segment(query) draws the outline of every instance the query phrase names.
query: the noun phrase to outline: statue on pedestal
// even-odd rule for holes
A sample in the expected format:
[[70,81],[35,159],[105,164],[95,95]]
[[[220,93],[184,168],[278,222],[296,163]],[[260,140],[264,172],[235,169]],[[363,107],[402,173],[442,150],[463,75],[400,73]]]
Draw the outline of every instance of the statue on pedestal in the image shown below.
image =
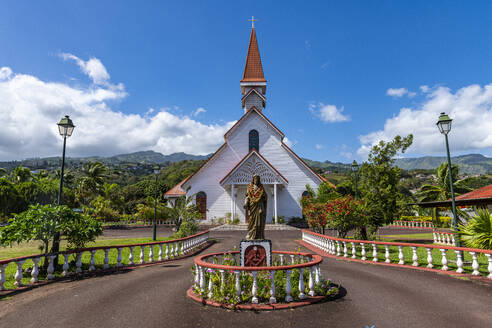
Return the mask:
[[266,219],[267,201],[267,195],[261,183],[260,178],[256,173],[252,178],[252,182],[248,184],[245,200],[244,208],[249,211],[248,232],[246,238],[248,240],[252,240],[265,239],[264,232]]

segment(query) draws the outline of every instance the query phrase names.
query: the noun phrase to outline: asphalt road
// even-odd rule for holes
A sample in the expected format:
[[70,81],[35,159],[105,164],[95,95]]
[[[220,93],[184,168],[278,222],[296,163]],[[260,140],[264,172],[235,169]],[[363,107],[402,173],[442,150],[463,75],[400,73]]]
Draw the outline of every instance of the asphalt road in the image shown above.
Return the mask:
[[[187,298],[185,292],[192,282],[191,272],[192,258],[133,270],[124,273],[68,282],[59,282],[16,295],[9,299],[0,301],[0,327],[213,327],[364,327],[373,325],[377,327],[490,327],[492,320],[492,285],[458,279],[445,275],[402,268],[387,267],[325,258],[322,267],[323,275],[342,285],[343,296],[336,300],[295,309],[264,312],[242,311],[235,312],[201,305]],[[298,231],[270,231],[267,237],[272,239],[274,250],[294,250],[299,245],[293,240],[301,236]],[[205,252],[229,250],[244,236],[239,232],[215,232],[211,234],[219,241]]]

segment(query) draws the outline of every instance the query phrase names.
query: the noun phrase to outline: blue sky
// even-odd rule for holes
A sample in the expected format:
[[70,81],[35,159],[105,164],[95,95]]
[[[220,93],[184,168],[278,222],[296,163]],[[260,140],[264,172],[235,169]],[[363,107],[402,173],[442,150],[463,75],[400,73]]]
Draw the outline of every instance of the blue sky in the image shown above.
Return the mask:
[[[249,17],[257,17],[256,29],[265,75],[268,81],[266,115],[283,131],[298,154],[311,159],[347,162],[364,159],[368,148],[379,139],[387,139],[397,134],[415,133],[416,141],[407,156],[443,155],[443,140],[434,125],[440,111],[450,112],[455,121],[450,140],[453,154],[476,152],[491,156],[492,138],[488,132],[492,126],[492,85],[491,2],[383,1],[265,1],[248,3],[228,1],[52,1],[48,2],[8,1],[0,3],[0,69],[0,100],[0,118],[8,128],[9,135],[0,133],[0,160],[51,155],[58,155],[60,141],[54,125],[44,130],[42,123],[48,125],[66,112],[72,116],[77,127],[71,140],[71,155],[110,155],[123,152],[151,149],[165,153],[179,151],[207,154],[220,145],[223,132],[242,115],[239,81],[242,75],[250,29]],[[16,135],[26,118],[35,120],[26,131]],[[96,81],[91,73],[102,74],[102,80]],[[193,137],[186,131],[203,131]],[[195,139],[205,139],[194,146]],[[62,92],[62,101],[55,98]]]

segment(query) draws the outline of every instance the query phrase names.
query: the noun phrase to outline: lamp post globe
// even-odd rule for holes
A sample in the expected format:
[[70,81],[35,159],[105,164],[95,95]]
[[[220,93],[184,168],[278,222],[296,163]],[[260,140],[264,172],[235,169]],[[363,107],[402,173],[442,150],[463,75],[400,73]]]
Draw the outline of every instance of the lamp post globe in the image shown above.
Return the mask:
[[357,184],[358,174],[359,166],[355,160],[354,160],[351,166],[352,173],[353,171],[355,175],[355,191],[354,195],[355,195],[354,199],[357,200]]
[[441,134],[445,136],[446,149],[447,153],[448,170],[451,198],[452,203],[453,223],[453,228],[455,235],[455,247],[461,247],[460,237],[457,233],[457,216],[453,184],[451,160],[449,148],[448,135],[451,130],[452,124],[452,119],[446,114],[443,111],[440,115],[436,124]]
[[154,206],[154,211],[153,230],[153,241],[157,240],[156,239],[156,235],[157,217],[157,200],[158,196],[157,193],[158,187],[157,189],[158,180],[158,176],[160,172],[160,169],[158,165],[154,166],[153,171],[155,175],[155,190],[154,201],[155,199]]

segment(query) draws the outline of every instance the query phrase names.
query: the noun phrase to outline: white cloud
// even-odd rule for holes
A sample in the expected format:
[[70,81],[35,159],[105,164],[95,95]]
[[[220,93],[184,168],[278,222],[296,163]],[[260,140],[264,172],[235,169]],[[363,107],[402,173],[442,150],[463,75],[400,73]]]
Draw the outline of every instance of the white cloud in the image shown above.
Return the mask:
[[428,93],[426,101],[418,108],[402,108],[396,116],[386,120],[383,129],[359,137],[362,146],[357,150],[359,155],[366,155],[372,146],[380,140],[390,140],[397,135],[405,136],[411,133],[414,137],[413,145],[408,151],[423,154],[442,154],[444,150],[444,139],[435,126],[440,113],[445,111],[453,120],[452,132],[449,134],[451,150],[455,152],[477,150],[492,147],[492,97],[492,84],[483,86],[477,85],[470,85],[462,88],[453,93],[449,88],[441,87],[434,88]]
[[431,90],[430,89],[427,85],[423,85],[419,87],[422,93],[427,93]]
[[235,122],[206,125],[189,117],[171,113],[169,109],[163,108],[154,112],[150,109],[142,114],[128,114],[113,110],[110,106],[112,102],[123,100],[127,95],[122,84],[115,87],[109,81],[109,75],[102,64],[96,57],[80,65],[95,82],[87,87],[75,87],[62,83],[43,81],[32,75],[14,74],[9,67],[0,68],[2,79],[0,79],[0,121],[2,125],[0,132],[0,160],[20,159],[29,157],[58,156],[61,150],[61,138],[58,133],[56,123],[65,115],[70,115],[76,127],[72,136],[67,142],[67,156],[110,155],[120,153],[151,149],[167,154],[181,151],[193,154],[207,154],[216,150],[223,141],[223,135]]
[[344,107],[338,108],[334,105],[326,105],[320,102],[316,105],[312,103],[309,108],[312,113],[317,116],[321,118],[322,121],[327,122],[340,122],[349,121],[350,117],[342,114]]
[[78,57],[72,54],[68,53],[61,53],[60,56],[65,60],[73,60],[79,66],[82,71],[92,79],[93,83],[103,85],[107,85],[110,78],[110,76],[105,67],[99,59],[92,57],[88,61],[84,61]]
[[12,75],[12,70],[8,67],[4,67],[0,68],[0,81],[3,80],[9,79]]
[[324,149],[324,146],[320,144],[316,144],[315,147],[318,151],[319,150]]
[[297,143],[298,145],[298,140],[291,141],[291,140],[286,137],[284,137],[283,141],[289,148],[293,148]]
[[394,88],[389,88],[386,93],[388,95],[397,98],[404,97],[402,96],[406,95],[409,97],[413,97],[417,94],[414,92],[412,92],[408,90],[405,88],[400,88],[396,89]]
[[201,113],[207,112],[206,111],[206,109],[202,107],[200,107],[196,109],[192,114],[192,116],[196,117],[197,116]]

